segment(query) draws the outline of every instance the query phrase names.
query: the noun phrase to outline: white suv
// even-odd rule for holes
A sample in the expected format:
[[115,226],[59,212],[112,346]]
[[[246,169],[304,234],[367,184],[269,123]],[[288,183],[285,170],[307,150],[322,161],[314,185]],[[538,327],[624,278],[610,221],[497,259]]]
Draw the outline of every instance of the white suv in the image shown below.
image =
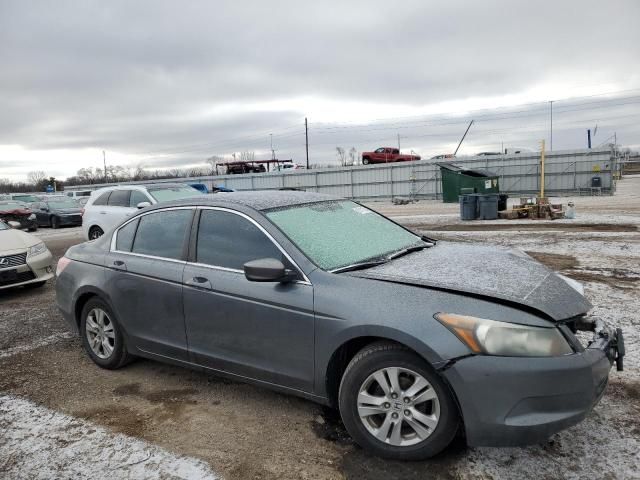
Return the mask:
[[185,184],[162,184],[139,185],[126,185],[107,187],[93,191],[84,209],[82,225],[85,238],[91,240],[98,238],[110,229],[141,208],[166,201],[203,195],[200,191]]

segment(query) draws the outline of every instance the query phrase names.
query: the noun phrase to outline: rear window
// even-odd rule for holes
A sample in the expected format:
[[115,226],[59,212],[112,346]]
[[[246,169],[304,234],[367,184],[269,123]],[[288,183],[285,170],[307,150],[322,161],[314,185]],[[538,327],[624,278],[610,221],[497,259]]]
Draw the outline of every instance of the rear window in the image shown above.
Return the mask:
[[190,229],[191,219],[193,212],[191,209],[174,210],[162,211],[145,215],[140,218],[138,227],[133,244],[132,252],[142,254],[173,259],[181,259],[183,254],[185,239]]
[[130,252],[132,248],[135,235],[139,220],[137,219],[132,221],[120,229],[117,234],[116,243],[116,250],[126,252]]
[[107,205],[110,196],[112,192],[108,191],[101,194],[93,203],[93,205],[102,206]]
[[131,190],[113,190],[108,200],[108,206],[125,207],[130,207],[129,202]]

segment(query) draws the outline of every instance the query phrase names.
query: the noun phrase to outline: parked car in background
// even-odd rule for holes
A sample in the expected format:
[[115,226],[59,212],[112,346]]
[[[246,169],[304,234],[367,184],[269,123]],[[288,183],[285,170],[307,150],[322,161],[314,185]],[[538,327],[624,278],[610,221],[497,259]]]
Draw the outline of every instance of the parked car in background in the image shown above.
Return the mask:
[[476,156],[499,156],[503,154],[500,152],[480,152],[475,155]]
[[210,193],[208,188],[206,184],[202,183],[192,183],[188,185],[204,194],[206,194]]
[[284,163],[277,165],[274,169],[274,171],[278,171],[283,172],[303,169],[305,168],[301,165],[293,163]]
[[41,199],[40,198],[37,194],[23,193],[14,193],[9,195],[12,200],[17,200],[21,202],[25,203],[30,206],[32,203],[37,202]]
[[13,221],[18,222],[20,229],[31,231],[35,231],[37,228],[36,216],[27,204],[16,200],[0,200],[0,219],[6,222]]
[[432,160],[434,160],[451,159],[456,158],[455,155],[451,154],[441,154],[431,157]]
[[[624,353],[622,333],[589,314],[591,306],[578,283],[555,273],[526,254],[490,246],[436,241],[412,232],[368,208],[347,200],[309,192],[263,191],[209,195],[169,202],[136,212],[102,238],[71,247],[58,264],[56,287],[58,306],[71,328],[78,332],[87,355],[101,368],[114,369],[124,366],[135,355],[209,371],[297,395],[337,408],[350,435],[363,447],[383,457],[408,460],[429,458],[446,448],[461,428],[470,446],[516,446],[542,442],[555,432],[580,422],[602,397],[613,361],[621,368]],[[592,340],[583,346],[574,333],[581,329],[593,332]],[[234,399],[239,409],[243,399]]]
[[381,147],[372,152],[362,152],[362,162],[364,165],[382,163],[398,162],[419,160],[422,158],[418,155],[411,155],[401,154],[399,149],[391,147]]
[[45,284],[47,280],[53,277],[52,262],[52,256],[44,243],[38,238],[32,235],[11,227],[18,225],[11,221],[11,225],[0,220],[0,290],[16,286],[33,287],[39,287]]
[[212,188],[210,193],[226,193],[233,192],[236,191],[232,189],[224,186],[222,185],[214,185]]
[[75,191],[70,191],[64,192],[67,196],[77,200],[81,198],[87,198],[91,196],[92,190],[73,190]]
[[203,195],[199,190],[185,184],[159,183],[160,184],[137,185],[127,185],[107,187],[94,191],[90,197],[84,208],[82,225],[85,238],[92,240],[97,239],[114,226],[133,214],[139,209],[162,202]]
[[82,207],[74,199],[67,196],[57,195],[59,196],[45,196],[38,202],[33,203],[32,207],[37,219],[38,226],[50,227],[56,229],[62,226],[78,226],[82,225]]

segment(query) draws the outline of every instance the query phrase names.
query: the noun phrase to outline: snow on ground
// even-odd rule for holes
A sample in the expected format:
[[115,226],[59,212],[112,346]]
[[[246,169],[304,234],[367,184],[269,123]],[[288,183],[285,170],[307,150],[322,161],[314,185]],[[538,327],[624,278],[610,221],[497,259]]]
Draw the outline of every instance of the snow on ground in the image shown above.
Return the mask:
[[29,401],[11,396],[0,396],[0,478],[32,480],[36,479],[85,478],[94,480],[135,479],[171,479],[206,480],[218,478],[204,462],[189,457],[176,455],[140,440],[120,434],[114,434],[103,428],[82,420],[65,415],[37,405]]

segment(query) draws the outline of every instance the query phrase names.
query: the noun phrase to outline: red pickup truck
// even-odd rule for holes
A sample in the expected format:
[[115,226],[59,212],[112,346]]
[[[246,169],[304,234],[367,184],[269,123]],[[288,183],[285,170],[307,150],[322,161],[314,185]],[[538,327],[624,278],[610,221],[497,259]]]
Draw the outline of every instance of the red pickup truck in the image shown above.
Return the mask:
[[386,147],[381,147],[372,152],[362,152],[362,162],[364,165],[380,163],[411,161],[419,160],[422,158],[417,155],[409,155],[401,154],[398,148]]

